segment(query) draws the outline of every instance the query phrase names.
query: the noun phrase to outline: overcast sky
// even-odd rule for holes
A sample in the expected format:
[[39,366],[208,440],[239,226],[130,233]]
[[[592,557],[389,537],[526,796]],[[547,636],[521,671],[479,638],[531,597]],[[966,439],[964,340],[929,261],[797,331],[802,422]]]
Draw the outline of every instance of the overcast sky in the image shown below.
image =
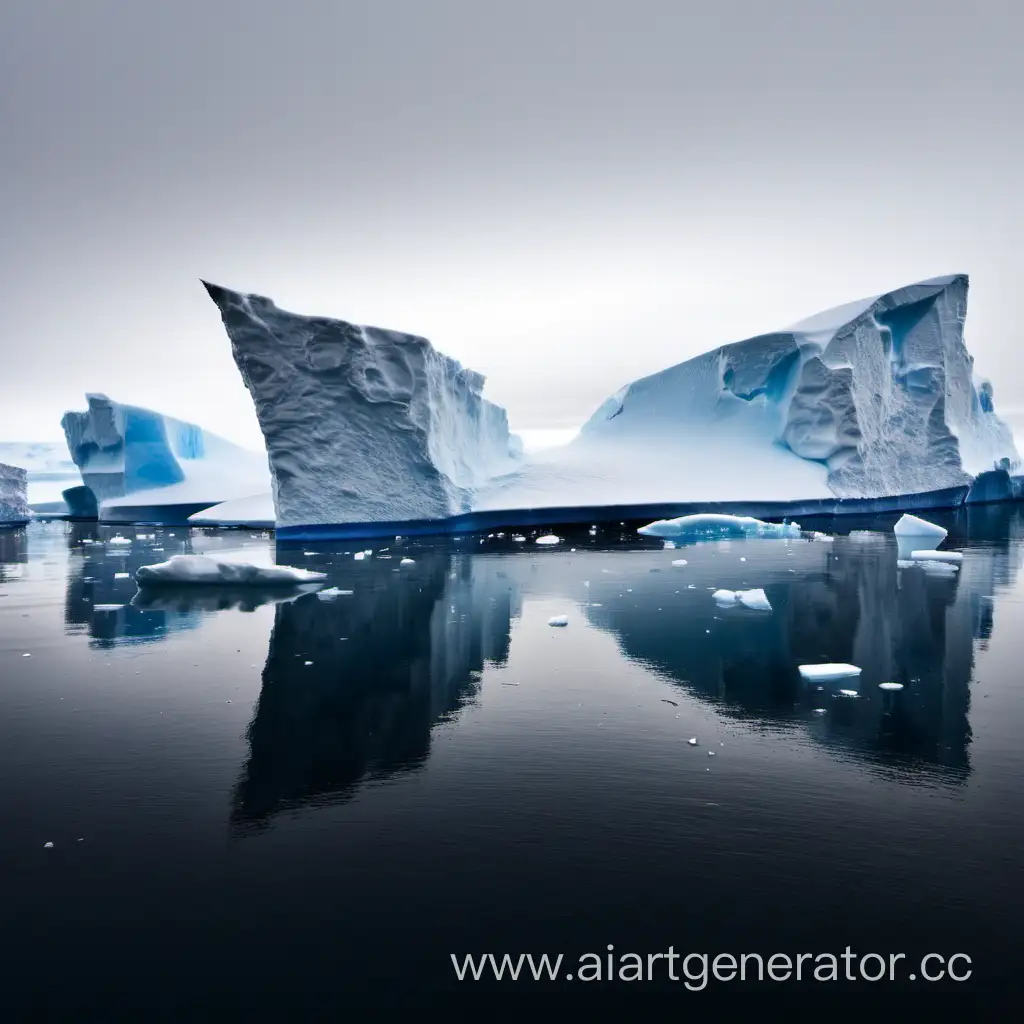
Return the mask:
[[1018,311],[1024,274],[1024,73],[1022,0],[747,0],[619,0],[237,0],[6,0],[0,7],[0,250],[4,295],[0,368],[0,441],[60,438],[60,415],[92,391],[189,419],[240,443],[260,445],[259,429],[217,313],[198,279],[271,296],[283,308],[415,332],[488,377],[487,392],[521,428],[573,426],[623,383],[723,343],[776,328],[823,308],[938,274],[965,271],[973,277],[967,339],[981,372],[995,378],[997,407],[1024,406],[1024,339]]

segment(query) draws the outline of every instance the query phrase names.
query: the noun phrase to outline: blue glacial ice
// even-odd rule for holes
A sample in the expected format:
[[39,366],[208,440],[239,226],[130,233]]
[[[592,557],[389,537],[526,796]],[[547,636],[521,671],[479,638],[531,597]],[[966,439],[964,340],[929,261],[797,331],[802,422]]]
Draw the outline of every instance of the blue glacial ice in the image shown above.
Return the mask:
[[768,523],[752,517],[713,513],[703,513],[684,516],[668,520],[659,520],[637,529],[640,535],[670,539],[678,543],[721,538],[774,538],[778,539],[797,538],[801,537],[801,527],[795,523]]
[[101,394],[88,394],[86,412],[67,412],[62,419],[68,449],[85,485],[95,494],[103,518],[130,518],[130,511],[119,516],[117,509],[157,509],[175,506],[192,506],[196,509],[264,490],[270,481],[265,454],[246,450],[194,425],[142,407],[120,404]]

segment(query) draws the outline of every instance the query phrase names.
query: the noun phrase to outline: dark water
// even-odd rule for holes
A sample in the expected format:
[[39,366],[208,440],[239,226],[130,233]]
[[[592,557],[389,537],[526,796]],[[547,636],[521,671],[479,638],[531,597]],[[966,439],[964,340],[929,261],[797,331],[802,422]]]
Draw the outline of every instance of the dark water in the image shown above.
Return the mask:
[[[824,540],[716,542],[665,552],[659,542],[581,530],[554,549],[498,537],[395,544],[358,562],[350,545],[282,552],[278,560],[328,571],[329,585],[354,592],[334,597],[184,591],[142,598],[127,573],[177,551],[250,548],[255,557],[273,557],[271,538],[162,529],[119,549],[106,528],[55,523],[0,533],[0,934],[5,1019],[70,1019],[88,1008],[142,1019],[291,1019],[304,1014],[362,1020],[399,1001],[426,1012],[487,995],[493,1009],[522,994],[552,1008],[622,1000],[644,1014],[661,1005],[682,1013],[750,998],[759,1009],[869,999],[901,1017],[934,1007],[995,1012],[1019,995],[1024,709],[1020,673],[1024,643],[1024,519],[1005,505],[950,519],[950,546],[965,550],[961,572],[949,578],[897,567],[890,520],[854,525],[883,531]],[[651,981],[457,982],[450,954],[564,953],[563,975],[610,944],[619,953],[761,953],[905,953],[898,981],[715,981],[693,993],[660,962]],[[964,982],[907,980],[925,953],[969,955],[971,977]],[[821,690],[800,681],[800,662],[854,662],[864,674]],[[710,588],[764,587],[774,612],[717,608]],[[906,685],[895,695],[877,689],[884,680]],[[567,629],[547,625],[555,614],[569,615]]]

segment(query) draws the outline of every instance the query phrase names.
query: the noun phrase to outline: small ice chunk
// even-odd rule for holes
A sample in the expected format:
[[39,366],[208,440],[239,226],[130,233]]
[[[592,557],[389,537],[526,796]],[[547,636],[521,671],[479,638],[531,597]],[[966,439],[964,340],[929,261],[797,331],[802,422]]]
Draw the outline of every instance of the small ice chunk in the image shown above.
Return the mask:
[[858,691],[849,689],[840,689],[837,694],[845,698],[854,698],[859,697]]
[[893,692],[903,690],[903,684],[895,682],[884,682],[879,684],[879,688],[884,691]]
[[316,595],[318,599],[328,601],[341,596],[348,596],[353,594],[353,590],[344,590],[334,587],[319,590]]
[[957,563],[962,561],[963,557],[962,553],[957,551],[941,551],[930,549],[913,550],[910,554],[910,560],[927,560],[952,563]]
[[565,615],[559,615],[549,618],[548,623],[549,626],[563,627],[568,625],[568,617]]
[[107,543],[111,545],[130,545],[133,541],[120,535],[117,535],[107,541]]
[[897,537],[914,537],[927,538],[934,541],[936,547],[947,535],[948,531],[942,527],[910,514],[904,514],[894,526],[894,532]]
[[672,566],[678,567],[682,567],[687,565],[688,563],[686,559],[676,559],[671,562]]
[[364,560],[366,556],[364,551],[360,551],[353,554],[354,560]]
[[534,543],[541,545],[555,545],[561,543],[561,538],[552,534],[548,534],[537,538]]
[[245,562],[223,561],[204,555],[175,555],[165,562],[140,567],[136,573],[136,581],[141,585],[178,584],[279,585],[292,585],[309,583],[325,579],[327,574],[282,565],[260,566]]
[[55,844],[51,841],[49,841],[44,844],[44,848],[46,849],[53,848]]
[[402,558],[400,561],[400,566],[411,566],[415,564],[415,560],[411,558]]
[[125,604],[95,604],[93,607],[95,611],[104,612],[115,612],[125,607]]
[[523,543],[526,541],[526,537],[521,535],[516,535],[511,539],[516,543]]
[[698,741],[696,737],[692,737],[687,741],[689,745],[694,746],[698,745]]
[[715,756],[715,751],[711,750],[708,751],[708,756]]
[[860,675],[862,671],[860,667],[844,663],[822,663],[820,664],[807,664],[798,666],[800,675],[807,680],[814,682],[828,681]]
[[125,572],[116,572],[113,577],[115,579],[119,579],[130,578],[131,573]]
[[739,605],[755,610],[771,611],[772,607],[763,589],[758,588],[744,591],[717,590],[711,595],[718,605],[722,607],[727,607]]
[[28,658],[32,656],[31,653],[26,652],[22,654],[23,659],[24,658]]

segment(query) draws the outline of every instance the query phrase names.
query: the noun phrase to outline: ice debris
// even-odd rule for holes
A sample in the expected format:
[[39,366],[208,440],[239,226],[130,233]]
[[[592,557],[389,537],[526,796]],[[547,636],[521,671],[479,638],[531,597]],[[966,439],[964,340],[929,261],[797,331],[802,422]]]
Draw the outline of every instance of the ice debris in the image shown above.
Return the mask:
[[903,684],[895,682],[884,682],[879,684],[879,688],[884,691],[893,692],[903,690]]
[[411,566],[415,564],[414,559],[410,558],[402,558],[400,561],[400,566]]
[[548,623],[549,626],[563,627],[568,625],[568,617],[565,615],[559,615],[549,618]]
[[688,563],[686,559],[676,559],[671,562],[672,566],[678,567],[682,567],[687,565]]
[[536,544],[543,545],[556,545],[561,542],[561,538],[552,534],[540,536],[535,541]]

